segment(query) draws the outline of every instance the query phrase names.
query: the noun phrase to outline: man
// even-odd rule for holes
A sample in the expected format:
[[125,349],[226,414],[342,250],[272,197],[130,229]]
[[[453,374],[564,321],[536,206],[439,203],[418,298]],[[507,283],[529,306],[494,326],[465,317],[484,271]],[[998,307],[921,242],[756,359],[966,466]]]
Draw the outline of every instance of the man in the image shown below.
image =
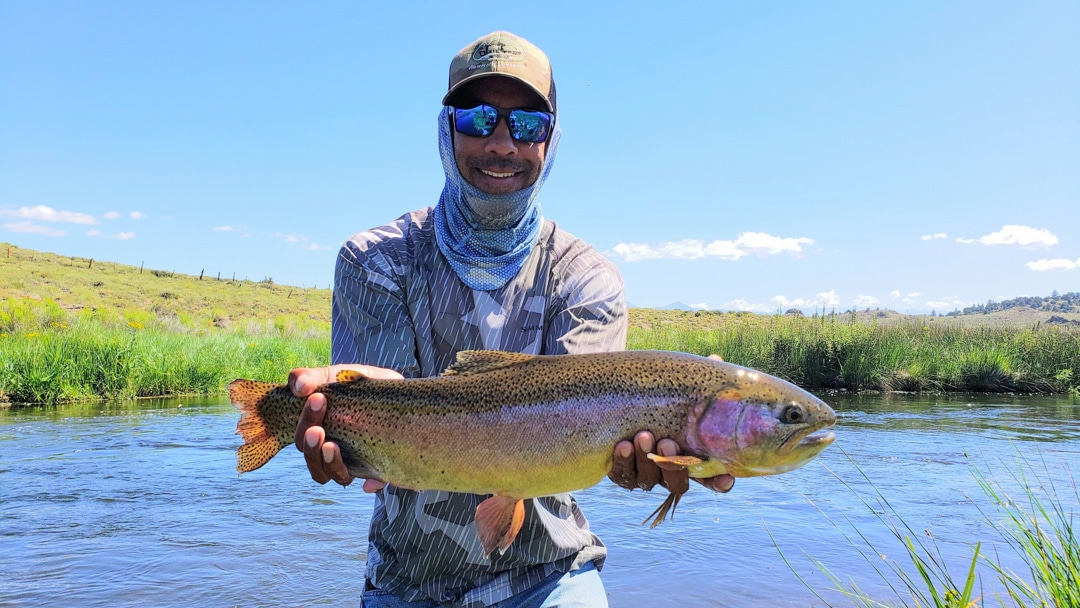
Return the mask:
[[[622,280],[614,266],[587,245],[542,217],[536,195],[552,169],[560,137],[555,87],[548,60],[541,50],[509,32],[495,32],[468,45],[451,62],[449,87],[438,119],[440,155],[447,180],[437,205],[406,214],[393,223],[355,235],[342,247],[336,266],[332,316],[332,367],[293,370],[289,386],[302,397],[346,367],[379,378],[424,377],[439,375],[462,349],[494,349],[537,354],[564,354],[620,350],[625,347],[626,309]],[[528,500],[522,532],[506,552],[483,556],[475,533],[474,511],[483,496],[434,491],[412,492],[366,479],[363,490],[377,494],[369,536],[364,606],[605,606],[607,597],[597,573],[607,553],[570,494]],[[654,447],[654,437],[646,431],[616,446],[611,478],[624,487],[650,489],[659,482],[670,488],[686,487],[686,475],[663,473],[644,455],[655,449],[665,455],[677,454],[677,445],[667,438]],[[351,483],[337,446],[327,441],[320,425],[326,400],[319,393],[309,398],[295,436],[316,482]],[[724,475],[705,484],[725,492],[734,480]]]

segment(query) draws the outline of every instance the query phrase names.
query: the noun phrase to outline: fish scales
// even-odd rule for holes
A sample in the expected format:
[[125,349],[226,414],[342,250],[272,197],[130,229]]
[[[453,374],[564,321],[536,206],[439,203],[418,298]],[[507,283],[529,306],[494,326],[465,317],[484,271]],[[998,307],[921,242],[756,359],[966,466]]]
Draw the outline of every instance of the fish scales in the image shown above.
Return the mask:
[[[464,351],[441,378],[399,380],[366,379],[351,371],[316,389],[327,397],[327,409],[323,424],[328,439],[340,444],[343,459],[354,476],[376,478],[404,488],[491,494],[516,500],[588,488],[604,478],[612,466],[614,445],[644,429],[676,441],[689,460],[670,461],[654,456],[663,466],[686,469],[691,477],[705,477],[723,473],[744,476],[778,473],[798,467],[830,444],[832,436],[810,438],[810,433],[833,424],[836,414],[817,398],[787,382],[747,368],[682,353],[635,351],[583,355],[537,356],[487,351]],[[282,386],[239,380],[230,385],[233,401],[244,412],[237,429],[246,439],[238,454],[238,471],[257,469],[292,440],[304,402]]]

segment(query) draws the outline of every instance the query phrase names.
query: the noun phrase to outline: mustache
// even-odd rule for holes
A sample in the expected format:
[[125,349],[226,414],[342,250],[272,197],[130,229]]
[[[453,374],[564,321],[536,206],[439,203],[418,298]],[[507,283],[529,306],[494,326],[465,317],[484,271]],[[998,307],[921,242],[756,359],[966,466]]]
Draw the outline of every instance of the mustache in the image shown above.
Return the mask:
[[514,159],[504,158],[487,159],[474,157],[466,160],[466,165],[471,169],[480,169],[498,173],[521,172],[526,172],[531,168],[532,162]]

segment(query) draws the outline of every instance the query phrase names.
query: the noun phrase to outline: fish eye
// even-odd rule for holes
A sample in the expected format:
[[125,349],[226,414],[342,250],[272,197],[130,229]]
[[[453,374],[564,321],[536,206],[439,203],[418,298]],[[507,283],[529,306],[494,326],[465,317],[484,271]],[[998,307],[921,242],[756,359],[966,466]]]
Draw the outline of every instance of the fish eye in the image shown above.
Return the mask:
[[794,424],[804,422],[806,416],[802,408],[797,405],[788,405],[782,410],[780,418],[783,423]]

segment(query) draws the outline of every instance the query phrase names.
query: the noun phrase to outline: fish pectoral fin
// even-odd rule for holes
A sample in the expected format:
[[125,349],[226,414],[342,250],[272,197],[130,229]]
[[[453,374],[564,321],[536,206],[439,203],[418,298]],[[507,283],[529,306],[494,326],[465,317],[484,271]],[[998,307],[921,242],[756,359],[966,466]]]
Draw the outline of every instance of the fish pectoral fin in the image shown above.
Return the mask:
[[661,505],[642,521],[642,526],[651,519],[653,520],[649,529],[656,527],[668,518],[669,514],[673,520],[673,515],[683,493],[676,493],[672,492],[668,496]]
[[532,360],[537,356],[528,354],[491,350],[467,350],[458,352],[455,361],[443,372],[442,376],[478,374],[527,362]]
[[703,460],[696,457],[687,455],[671,456],[661,456],[650,452],[647,457],[658,465],[662,469],[671,471],[684,469],[696,465],[701,464]]
[[335,382],[340,383],[352,383],[370,379],[368,377],[355,370],[340,370],[335,377]]
[[494,495],[483,501],[477,506],[475,514],[476,529],[485,555],[490,555],[496,548],[503,554],[521,530],[525,518],[524,500],[512,497],[500,495]]

